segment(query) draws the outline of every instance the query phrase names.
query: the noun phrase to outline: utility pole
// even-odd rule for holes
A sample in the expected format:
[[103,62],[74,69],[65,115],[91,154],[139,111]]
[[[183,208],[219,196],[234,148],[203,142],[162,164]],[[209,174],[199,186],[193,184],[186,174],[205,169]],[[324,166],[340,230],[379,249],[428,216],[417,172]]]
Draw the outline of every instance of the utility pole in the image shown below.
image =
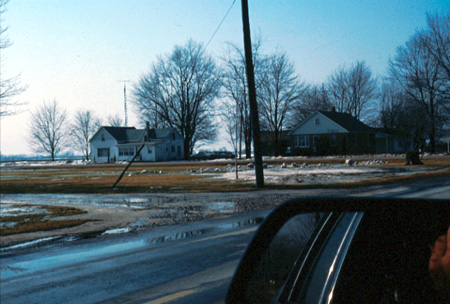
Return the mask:
[[256,184],[257,188],[264,188],[264,178],[262,158],[261,147],[260,128],[255,85],[253,61],[252,60],[252,51],[249,20],[248,5],[248,0],[241,0],[242,8],[243,30],[246,65],[246,70],[249,94],[249,102],[253,134],[255,166]]
[[124,125],[126,127],[128,126],[128,122],[127,109],[127,105],[126,100],[127,102],[126,91],[126,83],[130,81],[128,80],[122,80],[117,82],[123,82],[124,84],[124,114],[125,118]]

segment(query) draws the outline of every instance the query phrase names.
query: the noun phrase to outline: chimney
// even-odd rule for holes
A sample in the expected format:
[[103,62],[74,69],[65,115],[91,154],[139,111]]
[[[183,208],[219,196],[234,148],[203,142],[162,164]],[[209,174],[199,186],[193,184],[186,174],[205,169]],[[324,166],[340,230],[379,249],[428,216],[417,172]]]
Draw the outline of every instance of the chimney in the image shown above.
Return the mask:
[[145,137],[145,141],[150,141],[150,126],[148,121],[146,121]]

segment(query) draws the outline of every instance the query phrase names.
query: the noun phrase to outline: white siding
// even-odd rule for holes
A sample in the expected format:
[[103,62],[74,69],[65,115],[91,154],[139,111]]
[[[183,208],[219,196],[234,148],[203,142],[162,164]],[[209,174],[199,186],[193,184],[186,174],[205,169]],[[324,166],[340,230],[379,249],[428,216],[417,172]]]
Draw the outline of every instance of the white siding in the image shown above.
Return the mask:
[[[293,135],[298,135],[319,134],[342,133],[348,133],[348,131],[325,116],[320,113],[316,113],[312,116],[291,133]],[[319,123],[317,125],[317,118]]]
[[157,160],[155,158],[155,145],[153,144],[146,144],[142,151],[141,152],[142,160],[145,161],[153,161]]
[[[184,159],[183,141],[183,137],[176,131],[173,129],[167,137],[146,144],[139,156],[135,159],[138,161],[163,161],[177,159]],[[117,142],[105,129],[101,128],[98,132],[92,139],[90,143],[91,147],[91,159],[96,162],[121,161],[130,161],[135,155],[119,155],[119,149],[126,147],[133,147],[135,152],[141,147],[142,143],[129,143],[118,146]],[[109,160],[108,156],[102,157],[98,157],[98,149],[109,149]]]
[[109,148],[110,157],[111,161],[115,156],[116,161],[118,158],[118,149],[116,148],[117,142],[108,132],[103,129],[101,129],[95,136],[91,141],[91,159],[97,162],[108,162],[108,157],[98,157],[98,149]]

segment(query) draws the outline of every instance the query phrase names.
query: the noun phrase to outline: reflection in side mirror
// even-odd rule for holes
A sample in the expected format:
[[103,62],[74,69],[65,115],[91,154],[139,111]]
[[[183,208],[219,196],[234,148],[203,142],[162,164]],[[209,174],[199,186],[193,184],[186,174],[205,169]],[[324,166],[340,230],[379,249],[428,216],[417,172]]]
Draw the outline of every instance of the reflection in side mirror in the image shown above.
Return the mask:
[[250,304],[256,304],[269,303],[286,280],[295,262],[313,234],[324,215],[319,213],[308,213],[298,215],[288,220],[281,228],[270,243],[268,247],[264,252],[256,269],[248,284],[246,291],[246,302]]

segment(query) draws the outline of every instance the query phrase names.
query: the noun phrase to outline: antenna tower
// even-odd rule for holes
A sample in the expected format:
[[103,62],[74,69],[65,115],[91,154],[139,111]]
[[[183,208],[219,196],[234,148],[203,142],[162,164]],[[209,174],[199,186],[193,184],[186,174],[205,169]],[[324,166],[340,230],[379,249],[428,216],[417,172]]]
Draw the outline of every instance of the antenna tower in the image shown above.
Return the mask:
[[126,91],[126,83],[130,81],[128,80],[117,81],[120,82],[124,81],[123,82],[124,84],[124,114],[125,118],[124,125],[126,128],[128,125],[128,120],[127,109],[127,105],[126,100],[127,102]]

